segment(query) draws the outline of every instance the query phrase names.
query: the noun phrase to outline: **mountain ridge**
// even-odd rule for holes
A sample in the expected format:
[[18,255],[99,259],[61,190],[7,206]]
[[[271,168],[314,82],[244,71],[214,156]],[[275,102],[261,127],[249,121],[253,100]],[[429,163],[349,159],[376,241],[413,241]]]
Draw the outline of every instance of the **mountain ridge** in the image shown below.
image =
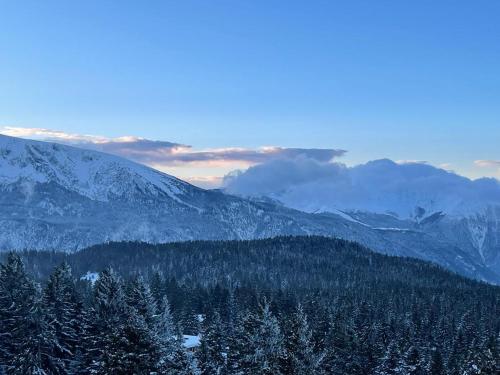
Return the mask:
[[[379,252],[421,258],[435,262],[464,275],[493,282],[500,282],[500,270],[487,266],[481,255],[440,237],[437,231],[423,231],[408,222],[408,228],[396,227],[386,217],[370,216],[375,225],[367,224],[367,218],[353,213],[308,213],[278,205],[269,200],[246,199],[221,192],[201,189],[169,175],[116,156],[59,144],[25,140],[0,135],[0,250],[19,250],[26,249],[75,251],[96,244],[112,241],[141,241],[155,243],[190,240],[216,240],[265,238],[283,235],[317,235],[332,236],[357,241]],[[424,223],[426,227],[439,225],[440,220],[433,223]]]

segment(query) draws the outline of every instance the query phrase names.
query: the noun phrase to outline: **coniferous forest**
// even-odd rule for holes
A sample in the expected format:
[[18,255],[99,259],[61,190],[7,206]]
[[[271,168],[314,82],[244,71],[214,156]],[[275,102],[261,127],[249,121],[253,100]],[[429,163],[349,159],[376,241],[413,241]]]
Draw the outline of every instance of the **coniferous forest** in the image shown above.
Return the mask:
[[[499,374],[500,369],[500,287],[464,278],[425,261],[387,256],[372,252],[353,242],[319,237],[281,237],[267,240],[206,242],[202,241],[154,245],[139,243],[108,243],[70,254],[59,252],[31,252],[1,254],[0,283],[0,374],[270,374],[325,374],[354,375],[382,374],[445,375]],[[187,348],[182,335],[200,337],[199,345]],[[98,272],[98,277],[84,277]]]

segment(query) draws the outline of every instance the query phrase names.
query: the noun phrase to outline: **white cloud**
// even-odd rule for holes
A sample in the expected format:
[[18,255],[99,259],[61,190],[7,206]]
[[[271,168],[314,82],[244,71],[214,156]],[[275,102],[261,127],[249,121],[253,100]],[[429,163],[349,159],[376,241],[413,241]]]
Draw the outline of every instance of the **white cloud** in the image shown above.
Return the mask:
[[41,128],[7,127],[0,128],[0,133],[11,136],[38,139],[75,145],[84,148],[89,148],[119,155],[147,164],[164,165],[175,165],[192,163],[217,165],[236,162],[252,165],[282,158],[291,158],[303,155],[318,161],[327,162],[338,156],[342,156],[346,152],[343,150],[332,149],[296,148],[287,148],[272,146],[267,146],[256,149],[240,148],[223,148],[204,150],[194,150],[191,146],[164,141],[149,140],[144,138],[129,136],[110,138],[101,136],[74,134],[61,131]]
[[498,160],[477,160],[473,163],[477,166],[483,168],[500,168],[500,161]]
[[[11,136],[58,142],[118,155],[153,167],[169,173],[175,170],[177,175],[203,187],[214,187],[221,183],[223,175],[232,170],[240,168],[247,168],[251,166],[272,161],[287,160],[301,157],[321,162],[328,162],[337,157],[344,155],[345,151],[336,149],[294,148],[288,148],[272,146],[265,146],[255,149],[230,147],[204,150],[197,150],[190,146],[166,141],[159,141],[131,136],[125,136],[113,138],[100,136],[69,133],[63,131],[41,128],[33,128],[11,127],[0,127],[0,133]],[[207,177],[215,174],[220,174],[219,178]]]
[[243,172],[226,176],[224,182],[226,190],[232,193],[250,196],[268,196],[281,200],[285,205],[307,211],[344,209],[353,210],[366,210],[376,212],[392,212],[406,218],[413,214],[416,206],[421,206],[431,211],[463,212],[488,202],[500,203],[500,185],[498,180],[485,178],[477,180],[472,180],[430,165],[416,162],[397,163],[386,159],[373,161],[362,165],[351,167],[336,163],[325,163],[305,158],[297,158],[287,160],[273,161],[254,166]]

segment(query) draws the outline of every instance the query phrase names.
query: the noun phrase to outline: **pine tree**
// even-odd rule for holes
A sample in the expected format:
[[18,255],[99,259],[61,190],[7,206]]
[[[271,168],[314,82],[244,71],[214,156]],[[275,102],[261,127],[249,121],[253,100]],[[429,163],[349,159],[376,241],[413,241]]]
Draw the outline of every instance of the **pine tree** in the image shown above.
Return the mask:
[[79,344],[82,321],[81,316],[81,305],[78,299],[70,268],[67,263],[63,263],[53,271],[49,279],[43,295],[43,304],[51,326],[53,327],[56,339],[58,344],[56,350],[57,356],[63,361],[66,372],[70,368],[76,367],[75,358],[78,356]]
[[320,372],[321,365],[324,358],[323,353],[316,353],[312,337],[312,332],[309,326],[306,315],[301,304],[299,304],[294,314],[289,328],[285,346],[288,352],[287,356],[289,365],[289,367],[286,371],[287,373],[300,375],[317,374]]
[[381,358],[380,363],[375,370],[374,375],[392,375],[397,374],[397,370],[399,358],[399,354],[398,349],[396,344],[393,340],[387,348],[387,349],[383,358]]
[[254,330],[247,332],[248,337],[245,343],[251,351],[246,354],[245,362],[250,366],[242,366],[245,370],[252,369],[250,372],[244,372],[249,374],[256,373],[267,375],[278,375],[283,373],[281,367],[285,355],[284,344],[284,338],[279,325],[278,321],[275,316],[271,313],[269,304],[265,303],[256,319],[256,326]]
[[143,316],[134,309],[129,307],[127,313],[127,319],[123,326],[123,329],[112,336],[112,346],[111,348],[109,368],[110,373],[127,374],[149,374],[159,372],[161,361],[161,351],[155,336],[148,326]]
[[159,309],[160,311],[157,322],[156,331],[159,339],[161,351],[160,363],[164,372],[175,374],[175,373],[188,370],[187,366],[191,366],[191,363],[184,352],[184,348],[182,346],[182,334],[179,329],[175,326],[171,312],[169,303],[166,296],[165,296],[162,301]]
[[150,287],[151,293],[155,301],[158,306],[162,303],[163,298],[166,296],[166,291],[165,282],[160,272],[154,272],[150,280]]
[[245,374],[244,369],[250,366],[246,359],[250,358],[252,350],[249,346],[250,337],[250,333],[256,330],[258,323],[256,317],[247,311],[241,313],[239,312],[233,324],[233,333],[229,336],[228,341],[227,369],[228,374],[235,375]]
[[168,368],[160,373],[164,374],[171,375],[200,375],[201,373],[198,368],[195,360],[192,354],[187,352],[187,351],[182,345],[181,339],[180,339],[174,350],[174,352]]
[[351,351],[350,349],[352,344],[347,333],[347,327],[345,326],[345,322],[341,321],[341,315],[339,311],[329,317],[329,327],[325,342],[325,357],[323,361],[325,372],[336,374],[342,374],[347,373],[348,357]]
[[374,351],[375,349],[370,341],[370,337],[373,331],[373,325],[371,315],[371,306],[366,301],[362,301],[356,308],[351,326],[353,341],[352,339],[351,348],[352,352],[347,360],[347,372],[351,374],[363,374],[370,373],[375,365]]
[[121,348],[127,341],[125,330],[126,323],[129,317],[128,310],[121,281],[113,270],[109,268],[100,273],[99,277],[94,286],[93,293],[93,302],[91,307],[86,315],[86,321],[84,339],[84,344],[85,350],[80,368],[82,374],[88,373],[99,375],[118,373],[123,370],[123,366],[120,362],[123,354]]
[[126,292],[126,302],[131,307],[142,317],[150,329],[154,329],[157,319],[157,305],[148,286],[141,277],[136,277],[127,285]]
[[399,375],[425,375],[426,371],[424,371],[424,367],[422,359],[418,350],[415,346],[411,346],[400,360],[396,369],[395,373]]
[[198,358],[200,370],[202,375],[222,375],[227,373],[225,356],[227,355],[227,351],[226,340],[223,334],[223,327],[220,316],[216,311],[210,318],[205,320],[205,327],[202,334],[200,347],[198,351]]
[[40,289],[26,274],[23,262],[17,254],[11,253],[8,257],[6,263],[0,266],[0,361],[1,367],[6,374],[64,374],[64,368],[62,360],[58,358],[56,353],[57,343],[55,332],[42,308]]
[[440,351],[439,348],[434,348],[432,352],[428,372],[429,375],[445,375],[446,373],[442,356]]

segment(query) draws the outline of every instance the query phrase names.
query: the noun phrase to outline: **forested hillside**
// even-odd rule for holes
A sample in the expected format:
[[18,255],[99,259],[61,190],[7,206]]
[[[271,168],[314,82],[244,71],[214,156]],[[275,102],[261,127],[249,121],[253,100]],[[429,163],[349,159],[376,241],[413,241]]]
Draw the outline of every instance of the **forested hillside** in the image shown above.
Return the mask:
[[[320,237],[280,237],[272,239],[251,241],[203,241],[153,245],[141,243],[112,243],[93,247],[73,254],[40,252],[27,252],[3,256],[0,274],[0,364],[6,373],[95,374],[416,374],[448,375],[495,374],[499,372],[500,288],[461,277],[432,264],[414,259],[387,256],[372,252],[355,243]],[[192,353],[181,345],[181,334],[201,335],[201,345]],[[99,272],[96,282],[89,277]]]

